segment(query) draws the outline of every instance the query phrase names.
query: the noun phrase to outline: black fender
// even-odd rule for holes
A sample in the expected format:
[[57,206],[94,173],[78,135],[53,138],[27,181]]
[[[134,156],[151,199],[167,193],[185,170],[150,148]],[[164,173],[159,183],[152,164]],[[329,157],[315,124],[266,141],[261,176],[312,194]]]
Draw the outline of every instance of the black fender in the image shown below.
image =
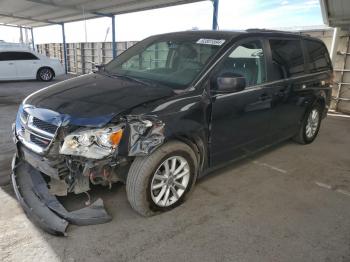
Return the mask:
[[160,146],[165,143],[174,139],[184,142],[192,148],[197,157],[199,169],[199,173],[205,169],[208,164],[208,160],[209,120],[208,110],[209,102],[197,93],[194,95],[179,96],[169,101],[165,101],[163,104],[159,105],[148,114],[132,115],[128,115],[124,117],[125,126],[123,134],[123,138],[119,146],[118,151],[119,156],[133,157],[149,155]]

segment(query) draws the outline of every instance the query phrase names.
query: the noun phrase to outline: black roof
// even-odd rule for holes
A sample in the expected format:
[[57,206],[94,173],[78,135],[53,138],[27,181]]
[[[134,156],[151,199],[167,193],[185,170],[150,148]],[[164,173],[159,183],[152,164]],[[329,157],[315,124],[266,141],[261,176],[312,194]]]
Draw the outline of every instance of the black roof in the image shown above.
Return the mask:
[[250,35],[255,36],[264,35],[280,37],[302,37],[313,38],[309,36],[308,35],[297,32],[283,31],[264,29],[248,29],[246,30],[239,30],[231,31],[215,30],[217,31],[211,30],[195,30],[183,31],[171,33],[161,34],[164,35],[183,35],[203,37],[209,37],[219,39],[221,38],[226,39],[231,39],[237,36],[242,35]]
[[245,33],[245,31],[234,31],[210,30],[190,30],[186,31],[182,31],[170,33],[160,34],[166,36],[166,35],[191,36],[195,36],[208,38],[208,37],[220,39],[220,38],[229,39],[230,39],[243,33]]

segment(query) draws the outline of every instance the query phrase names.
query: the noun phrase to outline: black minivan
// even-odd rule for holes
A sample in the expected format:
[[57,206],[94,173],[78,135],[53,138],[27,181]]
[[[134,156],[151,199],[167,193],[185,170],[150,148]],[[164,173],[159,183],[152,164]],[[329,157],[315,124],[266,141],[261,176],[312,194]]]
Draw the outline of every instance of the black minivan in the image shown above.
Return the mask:
[[13,129],[17,151],[13,161],[12,182],[18,199],[30,218],[47,231],[54,234],[64,234],[68,223],[82,225],[107,222],[111,219],[105,210],[101,199],[79,210],[68,212],[55,197],[83,193],[87,194],[93,185],[102,185],[110,188],[114,182],[122,182],[126,184],[127,197],[133,209],[142,215],[147,216],[174,208],[183,202],[198,178],[214,168],[254,153],[271,145],[290,138],[301,144],[311,143],[318,133],[322,119],[326,116],[330,102],[333,71],[327,48],[320,40],[304,35],[286,32],[253,29],[240,32],[210,31],[190,31],[152,36],[138,43],[95,72],[58,83],[38,91],[27,97],[20,106]]

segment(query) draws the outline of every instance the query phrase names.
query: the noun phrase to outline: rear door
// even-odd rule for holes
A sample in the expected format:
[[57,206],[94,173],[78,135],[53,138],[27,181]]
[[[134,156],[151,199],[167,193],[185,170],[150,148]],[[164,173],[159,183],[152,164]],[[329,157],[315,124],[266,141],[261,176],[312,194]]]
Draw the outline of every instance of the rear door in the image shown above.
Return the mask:
[[16,63],[17,73],[18,79],[34,79],[36,78],[37,70],[38,70],[40,66],[40,59],[30,52],[14,52],[14,56],[16,59]]
[[276,37],[268,39],[269,51],[268,58],[268,78],[273,95],[272,102],[273,117],[270,130],[275,140],[286,138],[296,133],[299,123],[305,109],[305,100],[302,91],[305,87],[306,75],[306,70],[301,42],[299,37],[282,38]]
[[225,73],[231,73],[238,74],[244,77],[247,85],[245,89],[239,92],[224,94],[212,94],[212,107],[210,135],[211,165],[214,166],[250,153],[265,145],[265,140],[268,135],[269,125],[271,118],[271,103],[272,99],[269,87],[265,88],[264,84],[266,80],[266,66],[264,46],[262,39],[246,39],[241,42],[236,44],[226,57],[224,58],[214,70],[211,80],[213,90],[216,78]]
[[0,80],[15,80],[17,76],[16,69],[15,61],[14,61],[12,56],[11,55],[12,52],[0,52]]
[[327,48],[324,43],[319,40],[314,39],[310,38],[305,38],[302,40],[307,60],[307,68],[309,75],[305,84],[309,90],[310,100],[314,99],[313,95],[318,95],[325,96],[325,101],[327,106],[329,106],[331,97],[331,86],[333,69],[331,60],[328,53]]

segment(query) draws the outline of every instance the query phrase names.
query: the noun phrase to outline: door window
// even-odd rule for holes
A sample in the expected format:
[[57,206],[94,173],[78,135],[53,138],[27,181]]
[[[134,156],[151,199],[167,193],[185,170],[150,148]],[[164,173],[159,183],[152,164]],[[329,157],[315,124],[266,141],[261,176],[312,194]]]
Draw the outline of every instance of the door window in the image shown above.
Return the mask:
[[231,73],[243,76],[246,81],[246,86],[252,86],[260,84],[265,82],[266,78],[265,61],[263,49],[262,44],[260,40],[254,40],[242,44],[235,48],[223,62],[222,66],[220,70],[220,74],[227,73]]
[[36,56],[29,52],[0,52],[0,61],[7,61],[24,60],[37,60],[38,58]]
[[272,80],[276,80],[288,78],[300,75],[304,73],[304,59],[300,40],[296,39],[270,39],[270,44],[272,56]]
[[331,65],[331,61],[330,61],[327,49],[323,43],[317,41],[311,40],[304,40],[305,45],[308,53],[309,59],[308,67],[311,72],[318,72],[326,70],[330,70],[332,66]]

